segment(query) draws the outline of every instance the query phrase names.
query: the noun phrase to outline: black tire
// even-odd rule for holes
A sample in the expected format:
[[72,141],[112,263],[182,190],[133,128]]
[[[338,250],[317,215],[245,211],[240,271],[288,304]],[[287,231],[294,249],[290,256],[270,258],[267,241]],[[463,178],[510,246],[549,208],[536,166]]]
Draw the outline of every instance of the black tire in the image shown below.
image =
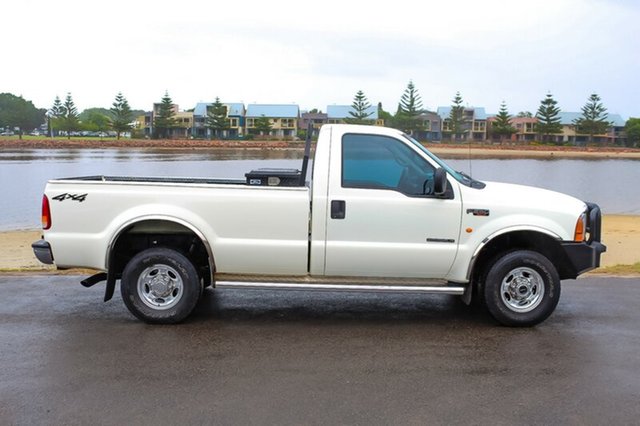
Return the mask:
[[496,259],[484,275],[484,281],[481,286],[483,302],[491,315],[500,323],[507,326],[532,326],[540,323],[550,316],[558,304],[561,289],[559,276],[553,264],[544,256],[537,252],[526,250],[518,250],[506,254]]
[[166,248],[152,248],[140,252],[128,262],[123,272],[120,286],[122,298],[129,311],[139,319],[148,323],[165,324],[179,323],[191,313],[196,305],[202,293],[202,285],[196,270],[192,263],[182,254],[174,250]]

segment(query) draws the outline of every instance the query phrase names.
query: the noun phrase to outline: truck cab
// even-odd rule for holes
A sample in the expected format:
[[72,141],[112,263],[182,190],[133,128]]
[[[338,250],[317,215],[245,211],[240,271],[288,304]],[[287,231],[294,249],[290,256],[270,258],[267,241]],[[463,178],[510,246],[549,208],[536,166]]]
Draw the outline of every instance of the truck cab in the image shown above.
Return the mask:
[[379,128],[373,135],[369,126],[324,126],[319,139],[330,142],[318,146],[314,163],[311,262],[310,273],[337,276],[359,275],[385,277],[446,278],[456,256],[460,234],[462,201],[459,185],[418,143],[398,132]]

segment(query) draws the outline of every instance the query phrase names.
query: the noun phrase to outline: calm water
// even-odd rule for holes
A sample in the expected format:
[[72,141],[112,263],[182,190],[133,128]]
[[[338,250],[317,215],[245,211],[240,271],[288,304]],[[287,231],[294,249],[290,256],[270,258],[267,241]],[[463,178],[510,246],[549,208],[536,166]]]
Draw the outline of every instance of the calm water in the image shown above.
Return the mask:
[[[193,150],[187,149],[165,150],[130,150],[104,149],[100,150],[42,150],[0,151],[0,230],[39,228],[40,224],[40,206],[42,194],[46,181],[50,178],[91,175],[166,176],[199,177],[244,178],[244,173],[256,168],[267,167],[299,168],[301,153],[288,151],[238,150]],[[449,159],[448,163],[458,170],[464,171],[481,180],[492,180],[530,185],[560,191],[584,200],[598,203],[606,214],[640,214],[640,161],[628,160],[584,160],[564,159],[544,160],[522,159],[479,159],[470,161]]]

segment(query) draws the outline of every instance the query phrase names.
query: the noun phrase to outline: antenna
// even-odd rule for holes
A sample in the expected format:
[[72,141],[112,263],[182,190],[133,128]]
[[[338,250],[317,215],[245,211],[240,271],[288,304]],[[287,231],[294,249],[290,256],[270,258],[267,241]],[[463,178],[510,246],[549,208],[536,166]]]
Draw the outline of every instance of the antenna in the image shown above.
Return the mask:
[[471,141],[469,138],[468,143],[468,153],[469,171],[469,176],[472,177],[473,177],[472,170],[471,151]]

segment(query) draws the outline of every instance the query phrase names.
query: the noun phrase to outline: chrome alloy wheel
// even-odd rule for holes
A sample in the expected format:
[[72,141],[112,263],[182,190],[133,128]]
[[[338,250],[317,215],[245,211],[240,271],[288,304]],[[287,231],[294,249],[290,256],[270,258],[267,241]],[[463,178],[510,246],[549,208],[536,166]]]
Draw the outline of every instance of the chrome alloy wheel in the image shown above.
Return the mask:
[[543,280],[541,276],[536,270],[526,267],[521,267],[511,270],[502,281],[501,288],[501,297],[506,307],[515,312],[522,313],[531,311],[537,307],[543,299],[545,289]]
[[137,291],[143,303],[151,308],[158,310],[165,310],[170,308],[176,304],[181,298],[184,292],[183,280],[176,270],[170,266],[163,264],[158,264],[148,267],[140,274],[137,285]]

